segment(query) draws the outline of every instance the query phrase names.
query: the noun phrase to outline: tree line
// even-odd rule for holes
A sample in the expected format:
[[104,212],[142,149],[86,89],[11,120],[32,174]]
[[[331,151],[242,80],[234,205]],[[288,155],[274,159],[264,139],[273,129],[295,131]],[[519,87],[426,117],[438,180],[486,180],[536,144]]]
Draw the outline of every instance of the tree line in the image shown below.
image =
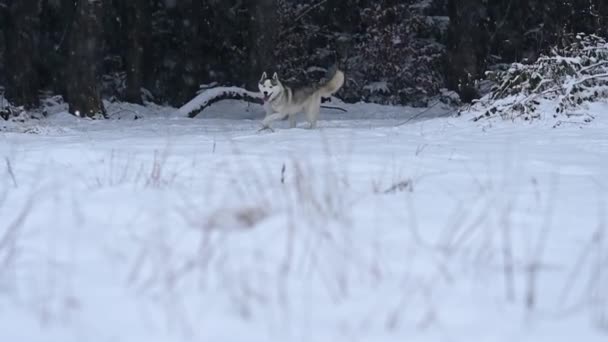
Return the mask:
[[282,78],[291,83],[313,82],[320,79],[331,65],[337,64],[347,73],[347,83],[338,95],[345,100],[425,106],[449,90],[457,92],[463,101],[470,101],[484,92],[479,80],[486,70],[510,63],[531,61],[568,37],[569,33],[584,32],[607,36],[608,1],[602,0],[214,0],[0,0],[0,84],[5,88],[5,97],[15,105],[38,109],[41,97],[59,93],[68,104],[72,113],[88,117],[103,116],[105,112],[102,99],[143,103],[147,101],[180,106],[195,95],[201,85],[238,85],[254,90],[262,70],[279,72]]

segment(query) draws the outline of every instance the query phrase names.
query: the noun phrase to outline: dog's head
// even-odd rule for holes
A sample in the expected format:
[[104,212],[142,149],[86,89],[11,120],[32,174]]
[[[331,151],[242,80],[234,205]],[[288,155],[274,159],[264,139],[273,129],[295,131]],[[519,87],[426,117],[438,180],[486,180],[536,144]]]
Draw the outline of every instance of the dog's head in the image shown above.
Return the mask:
[[272,101],[282,92],[283,88],[281,83],[276,72],[272,78],[268,78],[267,74],[268,73],[264,72],[258,84],[258,89],[259,87],[260,92],[263,96],[265,102]]

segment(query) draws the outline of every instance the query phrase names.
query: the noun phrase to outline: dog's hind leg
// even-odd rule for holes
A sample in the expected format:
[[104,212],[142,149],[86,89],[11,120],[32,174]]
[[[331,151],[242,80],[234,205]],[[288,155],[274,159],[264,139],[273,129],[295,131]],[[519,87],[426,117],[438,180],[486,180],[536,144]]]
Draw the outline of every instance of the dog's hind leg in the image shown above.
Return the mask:
[[310,105],[307,109],[307,118],[310,125],[309,129],[313,129],[317,127],[317,121],[319,116],[320,106],[318,105]]
[[296,114],[292,114],[290,115],[289,116],[289,127],[291,128],[295,128],[296,126]]

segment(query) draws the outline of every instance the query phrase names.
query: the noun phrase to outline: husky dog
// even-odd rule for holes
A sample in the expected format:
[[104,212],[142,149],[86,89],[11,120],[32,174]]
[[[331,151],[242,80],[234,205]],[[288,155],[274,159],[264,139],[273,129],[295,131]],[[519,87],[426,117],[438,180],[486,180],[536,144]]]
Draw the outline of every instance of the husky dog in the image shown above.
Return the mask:
[[317,86],[310,86],[296,89],[283,85],[275,72],[272,78],[268,78],[266,72],[263,73],[258,85],[260,91],[264,99],[264,106],[267,112],[262,124],[264,129],[270,129],[270,122],[283,119],[288,116],[290,128],[296,127],[296,114],[300,112],[305,112],[311,129],[316,127],[320,109],[322,98],[331,96],[339,90],[344,84],[344,73],[337,69],[330,80]]

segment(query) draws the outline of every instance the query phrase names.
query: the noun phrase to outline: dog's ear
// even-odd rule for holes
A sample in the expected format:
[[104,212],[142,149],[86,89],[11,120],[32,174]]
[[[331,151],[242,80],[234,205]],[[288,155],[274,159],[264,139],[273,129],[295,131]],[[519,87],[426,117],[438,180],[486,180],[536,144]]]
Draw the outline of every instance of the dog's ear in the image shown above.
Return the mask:
[[260,83],[261,83],[267,79],[267,73],[265,72],[264,71],[260,79]]
[[278,81],[279,80],[278,76],[279,75],[275,72],[273,76],[273,80]]

